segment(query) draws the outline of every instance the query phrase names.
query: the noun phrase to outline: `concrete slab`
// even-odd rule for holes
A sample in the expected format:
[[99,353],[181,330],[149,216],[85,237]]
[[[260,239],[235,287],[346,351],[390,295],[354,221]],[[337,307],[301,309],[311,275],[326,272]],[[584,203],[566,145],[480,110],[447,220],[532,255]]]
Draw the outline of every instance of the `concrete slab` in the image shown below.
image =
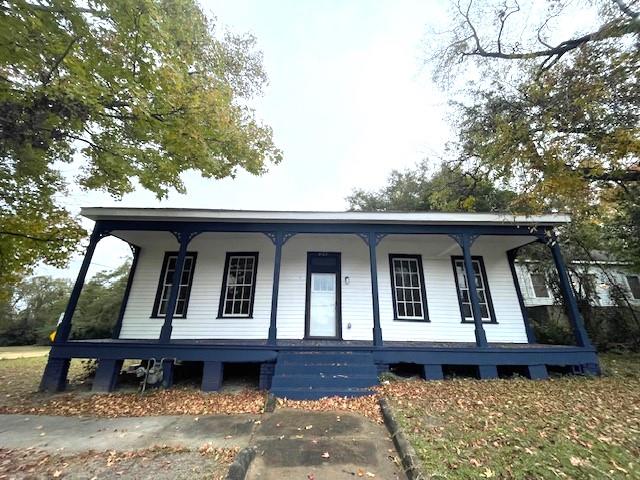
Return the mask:
[[397,455],[392,442],[384,426],[372,422],[358,415],[341,412],[309,412],[297,410],[280,409],[264,419],[256,429],[253,442],[258,447],[258,453],[247,474],[247,479],[256,480],[280,480],[287,478],[314,479],[351,479],[360,477],[390,479],[405,479],[404,475],[395,460]]
[[279,480],[291,478],[310,479],[351,479],[356,478],[405,479],[397,462],[397,454],[385,428],[359,415],[342,412],[313,412],[297,410],[278,409],[272,414],[254,415],[160,416],[114,418],[8,415],[0,415],[0,447],[14,449],[32,448],[65,455],[88,451],[130,451],[158,445],[181,447],[196,450],[204,444],[209,443],[216,447],[243,447],[254,444],[259,451],[249,470],[247,479],[268,479]]
[[197,417],[187,416],[171,416],[112,418],[10,415],[0,415],[0,447],[9,448],[35,448],[51,451],[79,452],[89,450],[111,450],[124,451],[145,448],[155,445],[179,446],[196,449],[206,443],[210,443],[216,447],[246,446],[249,442],[253,428],[258,416],[241,415],[231,416],[224,415]]

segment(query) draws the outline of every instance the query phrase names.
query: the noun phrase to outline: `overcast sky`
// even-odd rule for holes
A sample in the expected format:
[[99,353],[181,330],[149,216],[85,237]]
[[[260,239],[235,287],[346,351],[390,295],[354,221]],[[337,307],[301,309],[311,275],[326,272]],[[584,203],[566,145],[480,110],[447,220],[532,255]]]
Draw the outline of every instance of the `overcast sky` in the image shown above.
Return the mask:
[[[136,191],[117,202],[104,193],[73,191],[63,202],[76,213],[81,206],[183,207],[245,209],[346,210],[345,197],[356,187],[371,189],[381,187],[391,170],[411,166],[425,157],[434,158],[441,153],[450,133],[445,118],[446,98],[431,81],[429,72],[423,65],[426,27],[445,23],[445,2],[418,0],[306,0],[203,0],[204,11],[218,17],[218,24],[235,32],[250,32],[256,36],[269,80],[263,96],[254,102],[257,115],[273,128],[276,143],[283,151],[285,160],[260,178],[242,172],[237,178],[218,181],[205,179],[196,174],[185,175],[187,195],[171,194],[165,201],[159,201],[148,191]],[[116,266],[129,254],[128,248],[118,240],[108,238],[101,241],[95,254],[91,272]],[[64,271],[42,266],[35,273],[75,277],[81,260],[78,255]]]

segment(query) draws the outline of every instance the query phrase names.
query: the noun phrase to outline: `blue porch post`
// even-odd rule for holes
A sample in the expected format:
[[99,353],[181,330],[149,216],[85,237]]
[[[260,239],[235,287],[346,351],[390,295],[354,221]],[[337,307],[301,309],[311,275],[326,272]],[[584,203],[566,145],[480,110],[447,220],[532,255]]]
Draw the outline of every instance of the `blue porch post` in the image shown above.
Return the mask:
[[77,305],[94,252],[98,242],[106,234],[101,229],[97,222],[90,237],[90,241],[88,246],[79,272],[68,302],[63,318],[57,329],[54,344],[67,342],[71,329],[71,321]]
[[134,277],[136,270],[141,248],[135,245],[132,245],[133,257],[124,293],[118,316],[117,321],[112,332],[112,338],[115,339],[119,338],[122,326],[122,324],[128,301]]
[[[71,330],[71,321],[77,305],[95,249],[100,239],[107,234],[102,228],[99,222],[97,222],[91,235],[89,243],[82,264],[72,291],[61,322],[58,326],[53,344],[55,350],[55,346],[67,342],[69,338]],[[57,358],[51,353],[43,374],[40,386],[40,391],[63,391],[66,387],[70,358]]]
[[577,345],[581,347],[593,347],[587,333],[582,317],[580,313],[572,286],[568,275],[559,244],[555,238],[551,243],[550,247],[559,278],[561,293],[566,303],[569,319],[573,327]]
[[367,241],[369,249],[372,297],[373,317],[373,342],[374,346],[383,346],[383,342],[380,322],[379,303],[378,280],[376,251],[377,241],[375,232],[368,232],[368,241]]
[[528,343],[536,343],[536,339],[534,331],[529,319],[523,297],[515,266],[515,261],[518,250],[517,248],[507,251],[507,257],[515,288],[519,303],[524,323],[526,335],[527,335]]
[[486,336],[482,322],[482,317],[478,293],[476,288],[475,275],[471,253],[471,246],[473,241],[470,235],[466,233],[462,235],[461,244],[464,260],[464,266],[473,314],[475,327],[476,344],[481,347],[485,347],[488,346]]
[[281,262],[282,250],[282,246],[284,242],[283,232],[278,231],[272,239],[275,246],[274,267],[272,289],[270,324],[268,332],[268,345],[275,345],[277,342],[277,313],[279,290],[279,283]]
[[172,281],[171,290],[167,304],[164,323],[161,330],[159,339],[160,343],[168,344],[170,341],[172,330],[172,322],[175,311],[181,280],[184,265],[188,246],[190,239],[190,234],[182,232],[180,233],[174,233],[180,245],[176,261],[175,269]]

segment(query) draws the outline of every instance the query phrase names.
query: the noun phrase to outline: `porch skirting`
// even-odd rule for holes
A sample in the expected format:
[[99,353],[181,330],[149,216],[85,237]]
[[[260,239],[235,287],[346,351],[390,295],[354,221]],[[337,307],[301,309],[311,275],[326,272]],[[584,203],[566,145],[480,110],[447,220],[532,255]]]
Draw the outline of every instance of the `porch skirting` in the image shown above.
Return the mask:
[[[278,371],[278,362],[289,365],[288,373],[297,371],[291,365],[296,358],[320,359],[315,367],[307,369],[300,364],[300,382],[304,383],[299,390],[293,390],[289,397],[316,398],[324,392],[331,393],[334,389],[315,386],[313,368],[328,369],[343,368],[335,377],[357,376],[364,371],[367,361],[373,370],[368,373],[368,383],[377,383],[376,373],[386,370],[390,364],[408,363],[422,366],[425,379],[434,380],[442,379],[442,370],[444,365],[462,365],[476,367],[480,378],[485,379],[497,378],[499,366],[523,367],[531,379],[547,378],[547,366],[569,367],[574,373],[599,374],[599,364],[595,348],[563,345],[499,343],[480,348],[474,343],[386,341],[382,347],[366,341],[334,341],[282,340],[273,345],[266,340],[173,340],[167,343],[133,340],[106,339],[85,341],[70,341],[55,344],[52,348],[41,386],[41,390],[58,391],[64,389],[69,360],[73,358],[99,359],[99,373],[96,377],[97,390],[110,391],[116,387],[115,371],[124,359],[154,359],[172,363],[176,361],[193,361],[204,362],[203,391],[217,390],[221,384],[223,368],[226,363],[260,363],[260,388],[270,389],[273,377]],[[363,388],[359,389],[334,390],[336,394],[365,394],[371,391]],[[360,358],[352,367],[349,358]],[[319,373],[322,379],[328,378],[326,374]]]

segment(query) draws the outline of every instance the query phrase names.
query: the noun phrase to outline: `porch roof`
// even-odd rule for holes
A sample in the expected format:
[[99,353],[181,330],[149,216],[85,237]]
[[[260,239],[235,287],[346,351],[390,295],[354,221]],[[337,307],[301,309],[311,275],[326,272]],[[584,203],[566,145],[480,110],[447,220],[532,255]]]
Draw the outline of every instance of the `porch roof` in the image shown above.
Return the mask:
[[190,222],[249,222],[272,223],[329,223],[398,224],[431,225],[503,225],[548,226],[570,223],[569,214],[517,215],[506,213],[460,213],[438,212],[379,212],[297,211],[224,210],[216,209],[168,208],[85,207],[81,209],[81,215],[95,221],[102,220],[167,221]]

